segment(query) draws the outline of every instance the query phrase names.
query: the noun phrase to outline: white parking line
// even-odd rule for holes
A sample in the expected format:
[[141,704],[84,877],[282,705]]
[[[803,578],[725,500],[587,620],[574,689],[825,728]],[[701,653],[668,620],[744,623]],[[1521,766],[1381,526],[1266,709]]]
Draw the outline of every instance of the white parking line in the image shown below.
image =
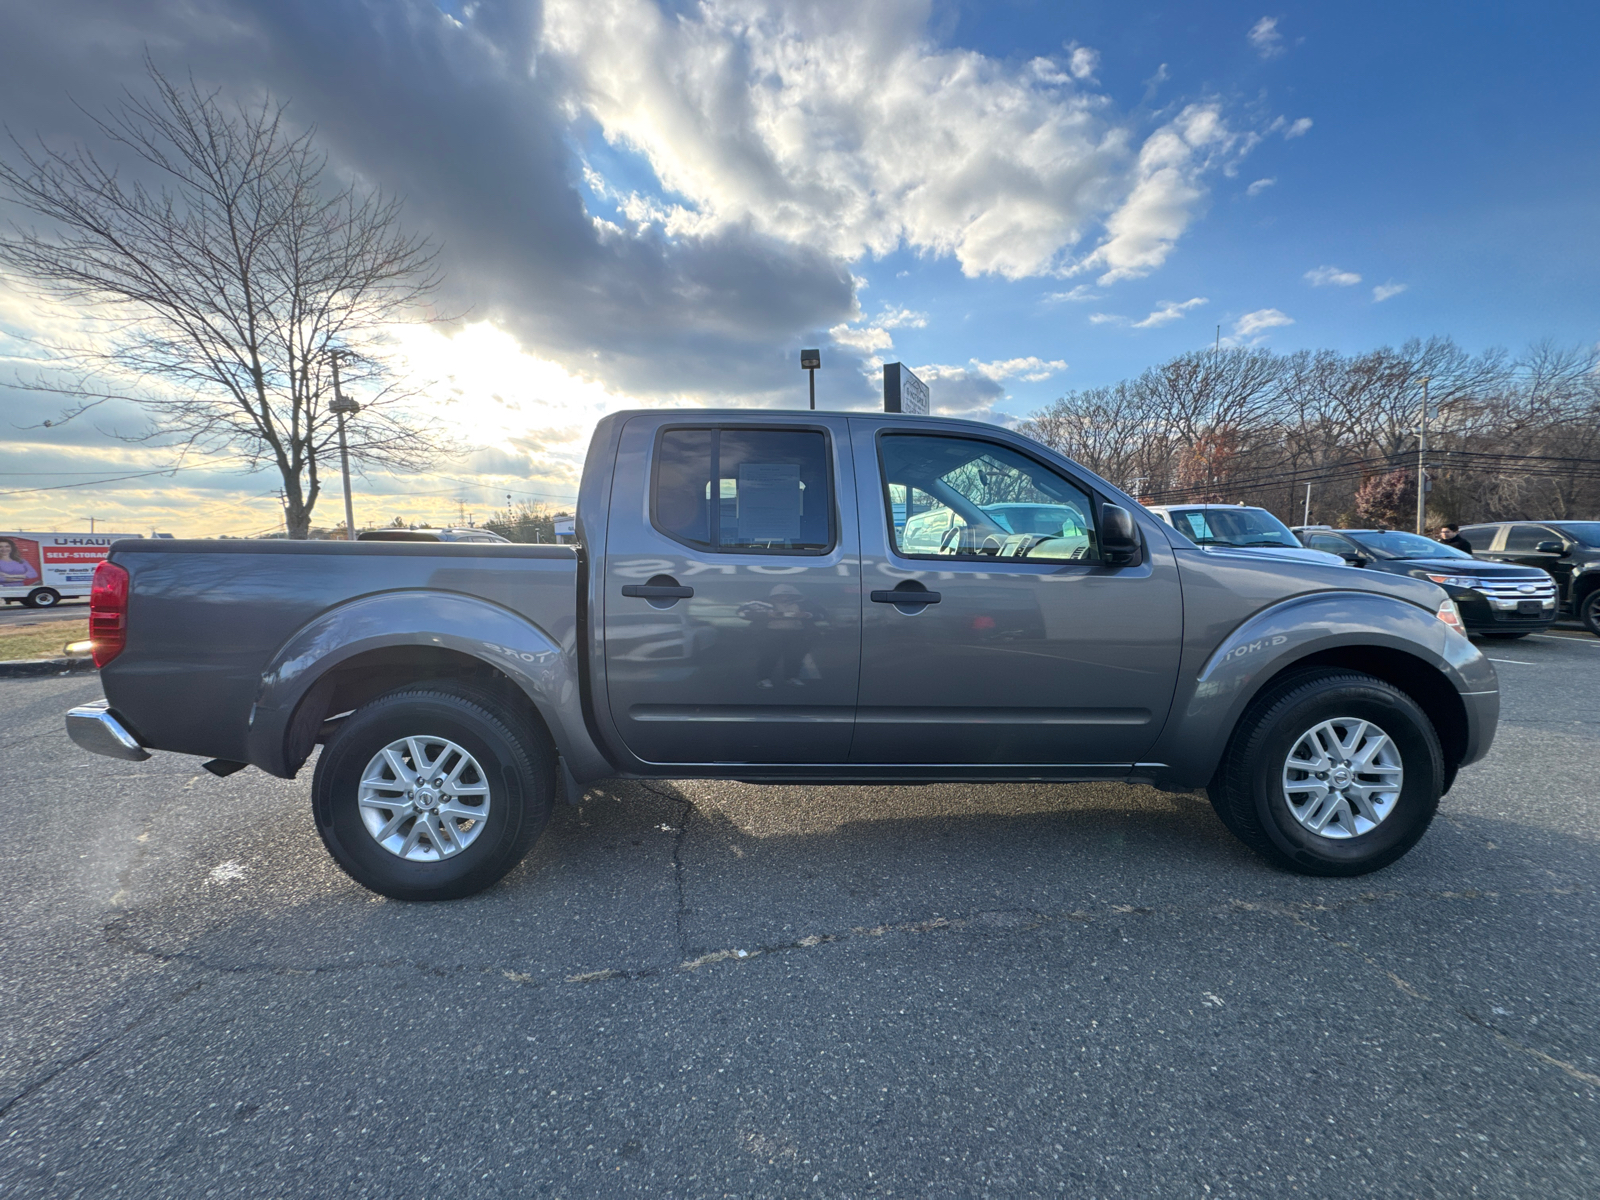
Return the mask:
[[1521,660],[1510,660],[1495,658],[1489,658],[1488,661],[1496,663],[1504,663],[1518,665],[1537,665],[1530,662],[1525,662]]

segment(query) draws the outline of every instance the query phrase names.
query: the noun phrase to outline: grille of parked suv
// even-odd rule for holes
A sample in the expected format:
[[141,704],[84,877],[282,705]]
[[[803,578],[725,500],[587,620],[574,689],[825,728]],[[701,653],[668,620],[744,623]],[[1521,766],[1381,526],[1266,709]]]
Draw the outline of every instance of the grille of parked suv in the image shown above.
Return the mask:
[[1548,575],[1541,579],[1535,578],[1482,580],[1476,583],[1476,589],[1493,599],[1514,601],[1555,599],[1556,591],[1555,583]]

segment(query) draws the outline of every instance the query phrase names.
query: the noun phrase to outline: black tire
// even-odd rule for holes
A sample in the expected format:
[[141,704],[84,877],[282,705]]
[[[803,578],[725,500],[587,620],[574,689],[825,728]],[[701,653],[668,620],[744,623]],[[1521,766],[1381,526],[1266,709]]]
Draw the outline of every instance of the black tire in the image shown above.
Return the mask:
[[1578,608],[1579,619],[1592,634],[1600,638],[1600,588],[1594,588],[1580,602]]
[[[503,716],[492,697],[434,687],[405,688],[378,698],[352,714],[324,747],[313,778],[313,809],[318,832],[331,855],[352,879],[370,890],[395,899],[413,901],[449,900],[469,896],[490,887],[520,862],[547,824],[555,791],[555,755],[540,731],[519,728],[523,722]],[[358,799],[364,769],[383,748],[406,737],[447,738],[476,759],[489,790],[489,812],[472,841],[451,856],[425,862],[408,860],[385,848],[362,820]]]
[[[1302,874],[1335,877],[1360,875],[1386,867],[1407,853],[1425,833],[1436,811],[1446,774],[1437,734],[1425,713],[1409,696],[1380,679],[1353,671],[1317,670],[1287,678],[1269,689],[1249,706],[1236,728],[1208,792],[1222,823],[1246,845],[1277,866]],[[1393,809],[1375,828],[1347,838],[1324,837],[1305,828],[1296,820],[1285,796],[1281,772],[1298,739],[1320,722],[1349,716],[1373,722],[1389,736],[1400,756],[1403,773],[1400,793]]]
[[1522,631],[1518,632],[1483,632],[1477,635],[1486,638],[1497,640],[1514,640],[1526,637],[1532,631]]
[[59,593],[49,588],[37,588],[30,593],[24,602],[29,607],[46,609],[55,607],[61,600]]

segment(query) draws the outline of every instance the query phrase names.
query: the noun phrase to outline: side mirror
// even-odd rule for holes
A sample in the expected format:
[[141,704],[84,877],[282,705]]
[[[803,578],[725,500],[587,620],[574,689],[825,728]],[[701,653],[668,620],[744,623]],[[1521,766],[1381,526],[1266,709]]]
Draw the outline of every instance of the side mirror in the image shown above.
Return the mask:
[[1360,568],[1366,566],[1368,561],[1365,557],[1355,554],[1343,554],[1341,556],[1349,566]]
[[1131,514],[1125,509],[1117,505],[1106,503],[1101,508],[1100,548],[1102,561],[1108,566],[1123,567],[1139,565],[1142,560],[1142,547],[1137,527]]
[[1546,540],[1538,543],[1535,548],[1536,553],[1560,554],[1564,554],[1566,550],[1566,546],[1563,542],[1555,540]]

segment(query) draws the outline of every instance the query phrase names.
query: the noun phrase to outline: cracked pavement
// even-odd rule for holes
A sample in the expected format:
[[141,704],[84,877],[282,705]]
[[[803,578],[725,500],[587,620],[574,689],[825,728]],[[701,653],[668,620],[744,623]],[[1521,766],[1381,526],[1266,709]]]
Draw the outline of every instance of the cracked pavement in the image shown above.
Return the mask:
[[1554,636],[1490,646],[1505,688],[1504,724],[1490,761],[1465,771],[1421,846],[1389,871],[1350,881],[1305,880],[1268,869],[1225,834],[1202,797],[1115,786],[759,787],[727,783],[629,783],[590,788],[582,807],[559,809],[530,859],[488,894],[444,905],[397,904],[361,891],[326,858],[310,821],[307,786],[246,771],[219,781],[176,755],[130,765],[83,755],[61,733],[64,709],[99,694],[94,677],[0,681],[0,743],[7,759],[0,1055],[0,1196],[456,1196],[1593,1195],[1600,1154],[1599,712],[1600,640]]

